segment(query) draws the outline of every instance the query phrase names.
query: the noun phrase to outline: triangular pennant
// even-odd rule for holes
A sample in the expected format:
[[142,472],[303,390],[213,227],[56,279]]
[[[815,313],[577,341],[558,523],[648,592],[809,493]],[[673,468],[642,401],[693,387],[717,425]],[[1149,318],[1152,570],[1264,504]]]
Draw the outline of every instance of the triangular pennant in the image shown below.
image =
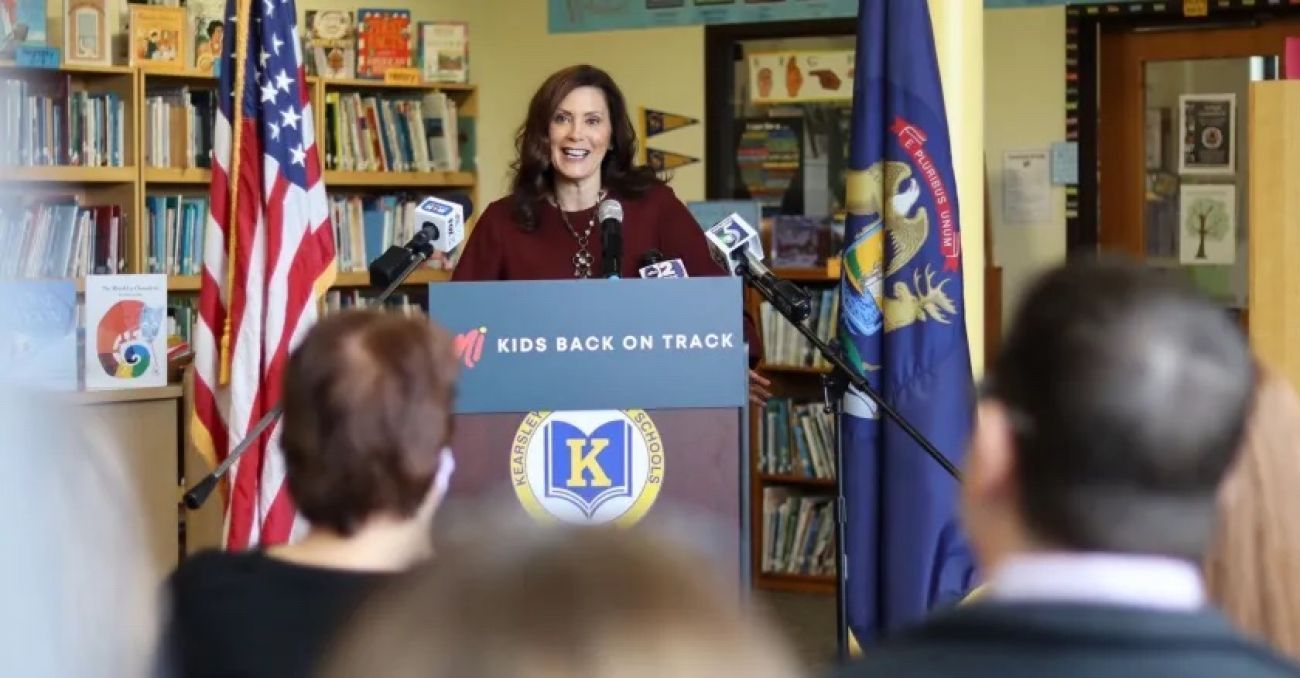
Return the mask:
[[699,120],[687,116],[650,109],[642,108],[642,112],[645,132],[647,138],[692,125],[697,124]]
[[646,151],[647,163],[654,171],[659,172],[675,169],[684,166],[699,162],[698,158],[663,150],[648,148]]

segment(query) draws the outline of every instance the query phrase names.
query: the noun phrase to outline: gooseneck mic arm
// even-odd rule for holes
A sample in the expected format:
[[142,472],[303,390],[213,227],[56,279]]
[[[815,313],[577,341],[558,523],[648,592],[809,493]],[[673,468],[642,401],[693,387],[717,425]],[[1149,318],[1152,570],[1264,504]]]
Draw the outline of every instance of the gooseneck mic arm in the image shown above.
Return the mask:
[[833,367],[838,376],[870,399],[884,415],[895,423],[950,475],[960,481],[960,473],[956,466],[919,431],[890,405],[877,391],[872,388],[864,376],[847,362],[840,351],[829,346],[802,322],[808,317],[808,308],[792,305],[790,299],[778,289],[781,283],[788,282],[755,273],[747,263],[738,263],[735,271],[800,332]]

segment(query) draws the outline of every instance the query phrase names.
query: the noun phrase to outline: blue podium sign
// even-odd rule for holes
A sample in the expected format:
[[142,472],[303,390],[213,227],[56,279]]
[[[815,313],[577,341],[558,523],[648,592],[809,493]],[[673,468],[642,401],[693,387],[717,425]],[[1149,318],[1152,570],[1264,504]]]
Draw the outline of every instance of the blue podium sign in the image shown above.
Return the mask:
[[456,409],[458,413],[522,412],[548,410],[687,408],[740,408],[745,406],[747,353],[743,336],[741,280],[735,278],[712,277],[687,279],[436,283],[429,286],[429,316],[454,334],[461,368]]

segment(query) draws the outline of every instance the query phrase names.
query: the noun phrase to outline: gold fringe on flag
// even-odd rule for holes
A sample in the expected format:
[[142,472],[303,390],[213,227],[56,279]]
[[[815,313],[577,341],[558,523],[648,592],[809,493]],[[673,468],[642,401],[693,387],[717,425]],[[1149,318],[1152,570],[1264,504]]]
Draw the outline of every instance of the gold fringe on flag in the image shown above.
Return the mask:
[[[233,97],[231,129],[233,138],[232,153],[229,162],[229,176],[230,198],[227,225],[228,251],[225,294],[227,303],[233,293],[237,234],[239,182],[243,111],[243,99],[247,61],[250,0],[236,0],[235,47]],[[231,315],[227,307],[220,339],[219,368],[218,384],[223,386],[229,384],[231,360]]]

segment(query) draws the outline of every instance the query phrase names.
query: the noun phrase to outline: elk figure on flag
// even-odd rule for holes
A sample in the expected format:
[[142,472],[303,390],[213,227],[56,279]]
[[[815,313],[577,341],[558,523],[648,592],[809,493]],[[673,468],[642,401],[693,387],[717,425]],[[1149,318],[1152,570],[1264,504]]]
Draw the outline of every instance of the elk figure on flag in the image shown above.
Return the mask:
[[[194,444],[214,464],[219,463],[280,400],[282,376],[289,354],[317,318],[319,298],[335,280],[335,248],[305,75],[293,0],[228,0],[223,44],[214,139],[210,213],[206,223],[198,318],[195,329]],[[225,545],[233,550],[289,541],[300,523],[284,482],[284,461],[278,445],[280,425],[276,423],[229,469],[223,489],[226,498]]]
[[[957,193],[939,72],[927,0],[860,0],[847,192],[847,212],[839,337],[849,361],[884,399],[953,462],[960,465],[973,419],[973,385],[965,322]],[[934,606],[961,600],[976,577],[973,558],[957,519],[958,484],[894,423],[882,421],[872,401],[853,391],[845,398],[842,426],[844,490],[845,610],[852,639],[863,645],[898,627],[918,621]]]

